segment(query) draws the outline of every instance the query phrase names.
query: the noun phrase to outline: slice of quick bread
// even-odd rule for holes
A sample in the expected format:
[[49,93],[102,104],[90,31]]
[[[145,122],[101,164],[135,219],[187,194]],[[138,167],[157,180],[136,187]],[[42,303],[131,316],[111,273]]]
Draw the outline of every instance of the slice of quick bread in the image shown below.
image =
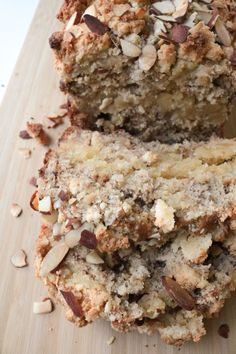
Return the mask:
[[80,327],[100,318],[110,321],[113,328],[120,331],[137,330],[141,333],[152,333],[159,330],[162,339],[169,344],[180,345],[187,341],[198,341],[205,332],[203,320],[217,314],[223,306],[225,301],[235,289],[236,243],[236,209],[236,141],[214,138],[207,142],[166,145],[156,142],[144,143],[122,132],[108,135],[89,131],[83,131],[74,127],[66,130],[62,137],[58,148],[47,153],[38,180],[38,188],[31,200],[31,206],[42,214],[43,223],[36,247],[36,274],[48,288],[52,297],[64,306],[68,318]]
[[236,52],[234,48],[236,23],[235,8],[235,1],[230,0],[196,1],[181,0],[175,1],[121,0],[98,0],[90,1],[66,0],[58,16],[63,23],[62,29],[51,36],[50,43],[55,55],[55,62],[61,78],[60,88],[68,94],[72,123],[84,128],[110,132],[121,128],[145,141],[154,140],[170,143],[190,139],[199,141],[208,137],[214,132],[220,134],[223,124],[229,117],[232,107],[232,99],[236,90],[235,78]]

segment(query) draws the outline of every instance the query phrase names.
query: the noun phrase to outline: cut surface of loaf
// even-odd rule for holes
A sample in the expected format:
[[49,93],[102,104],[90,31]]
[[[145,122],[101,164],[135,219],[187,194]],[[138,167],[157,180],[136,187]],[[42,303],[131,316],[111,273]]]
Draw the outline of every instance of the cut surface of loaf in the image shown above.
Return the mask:
[[231,102],[235,92],[235,77],[236,53],[234,49],[235,27],[236,29],[235,2],[231,0],[195,1],[167,1],[103,0],[85,1],[72,0],[64,2],[58,17],[64,23],[61,31],[53,34],[50,39],[50,44],[55,54],[57,68],[61,76],[61,89],[69,95],[70,109],[72,113],[72,123],[85,128],[97,129],[101,131],[111,132],[116,129],[122,128],[145,141],[158,139],[163,142],[178,142],[186,138],[197,140],[205,139],[214,132],[220,134],[223,123],[227,120],[232,108]]
[[58,149],[47,152],[38,182],[38,189],[31,202],[34,208],[42,213],[44,221],[36,246],[36,274],[47,286],[52,297],[64,306],[67,318],[80,327],[100,318],[110,321],[113,328],[124,332],[132,330],[150,334],[158,330],[165,343],[180,345],[187,341],[198,341],[205,332],[203,320],[217,314],[223,306],[225,301],[235,289],[236,241],[235,205],[236,191],[236,141],[214,138],[208,142],[165,145],[156,142],[144,143],[122,132],[108,135],[72,127],[63,134]]

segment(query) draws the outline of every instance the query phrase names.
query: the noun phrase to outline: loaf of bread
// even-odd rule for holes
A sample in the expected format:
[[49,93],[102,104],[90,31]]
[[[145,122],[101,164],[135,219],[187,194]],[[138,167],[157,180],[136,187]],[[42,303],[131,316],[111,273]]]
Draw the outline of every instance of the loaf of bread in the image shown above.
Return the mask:
[[53,34],[50,39],[50,44],[55,54],[55,62],[61,78],[61,89],[68,94],[72,122],[80,127],[108,132],[121,128],[145,141],[156,140],[169,143],[179,142],[186,138],[196,140],[205,139],[214,132],[220,134],[224,123],[228,118],[232,108],[232,99],[235,93],[236,81],[235,69],[236,61],[236,53],[234,45],[236,23],[235,8],[235,0],[209,0],[205,1],[171,0],[156,1],[140,0],[65,0],[58,17],[63,23],[62,30]]
[[71,127],[63,134],[58,148],[47,153],[38,180],[38,188],[31,201],[32,207],[40,212],[44,220],[36,247],[36,275],[47,285],[50,295],[65,308],[67,318],[80,327],[100,318],[110,321],[113,328],[124,332],[132,330],[150,334],[158,330],[165,343],[180,345],[187,341],[198,341],[205,332],[203,320],[218,313],[235,287],[236,251],[236,141],[214,138],[207,142],[166,145],[155,142],[146,143],[125,133],[104,134]]

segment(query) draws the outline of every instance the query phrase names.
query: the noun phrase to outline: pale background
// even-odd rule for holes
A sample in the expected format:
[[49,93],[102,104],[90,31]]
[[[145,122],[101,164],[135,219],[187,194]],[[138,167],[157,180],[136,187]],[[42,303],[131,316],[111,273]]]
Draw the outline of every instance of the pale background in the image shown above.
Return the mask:
[[[38,3],[38,0],[0,0],[0,104],[4,94],[5,90],[10,77],[13,72],[15,64],[21,48],[23,44],[24,40]],[[36,41],[37,44],[37,38]]]

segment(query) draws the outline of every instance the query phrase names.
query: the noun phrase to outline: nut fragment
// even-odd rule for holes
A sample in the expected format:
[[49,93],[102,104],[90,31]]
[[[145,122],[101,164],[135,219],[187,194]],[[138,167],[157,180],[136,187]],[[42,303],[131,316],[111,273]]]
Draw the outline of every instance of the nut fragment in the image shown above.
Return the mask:
[[175,12],[171,15],[176,19],[179,19],[184,17],[188,9],[189,1],[187,0],[180,0]]
[[155,63],[157,58],[157,52],[155,46],[150,44],[147,44],[142,50],[142,54],[139,58],[139,65],[140,69],[146,71],[150,70]]
[[43,199],[39,200],[38,205],[38,210],[43,213],[51,213],[52,209],[52,205],[51,198],[50,196],[45,196]]
[[21,155],[26,159],[29,159],[31,156],[32,151],[30,149],[26,148],[19,148],[18,150]]
[[127,4],[117,4],[113,5],[113,11],[114,15],[119,17],[123,15],[123,14],[131,9],[130,5],[126,3]]
[[27,266],[27,264],[26,257],[27,257],[25,252],[22,250],[20,250],[16,252],[11,258],[11,262],[15,267],[20,268]]
[[38,208],[39,206],[38,193],[36,190],[32,195],[30,200],[30,204],[31,208],[35,211],[36,211],[40,210]]
[[19,137],[23,139],[32,139],[32,138],[27,131],[28,130],[23,130],[19,132]]
[[90,5],[85,11],[82,16],[82,19],[84,15],[88,14],[92,16],[96,17],[97,13],[97,11],[94,5]]
[[215,23],[215,29],[218,36],[223,45],[227,46],[231,46],[231,38],[229,33],[220,17],[218,17]]
[[30,136],[31,137],[35,139],[36,139],[37,142],[42,145],[48,145],[50,141],[49,137],[45,132],[43,128],[43,125],[38,123],[27,122],[27,131]]
[[68,245],[64,242],[60,242],[50,249],[50,250],[46,255],[43,260],[41,266],[41,270],[40,272],[41,276],[45,276],[56,268],[62,261],[65,257],[69,250],[69,249]]
[[79,14],[76,12],[74,12],[70,18],[66,26],[65,31],[69,31],[71,28],[73,26],[79,23],[80,19]]
[[104,262],[104,261],[95,251],[91,251],[86,257],[86,261],[87,263],[99,265],[97,264],[103,264]]
[[141,49],[139,47],[132,43],[126,40],[122,39],[120,41],[122,50],[124,54],[125,55],[129,57],[138,57],[141,53]]
[[104,35],[107,31],[108,30],[106,26],[99,20],[95,17],[91,15],[87,14],[83,16],[85,23],[91,32],[92,32],[98,35]]
[[163,0],[163,1],[156,2],[152,4],[152,7],[159,11],[160,13],[165,14],[173,14],[171,13],[175,12],[175,7],[172,2],[172,1],[167,0]]
[[38,302],[34,302],[33,305],[33,313],[36,314],[44,314],[52,312],[53,308],[51,300],[47,298],[45,301]]
[[181,287],[175,280],[171,278],[166,276],[162,276],[161,280],[164,287],[168,293],[176,302],[176,303],[184,309],[190,311],[194,309],[195,307],[195,301],[193,297],[189,294],[187,290]]
[[19,217],[22,213],[23,210],[22,209],[17,203],[13,203],[11,206],[10,213],[11,211],[12,216],[17,217]]
[[114,336],[110,337],[107,341],[107,345],[112,345],[116,339],[116,338],[117,337]]
[[67,304],[71,309],[74,315],[78,317],[82,317],[83,315],[83,310],[81,305],[79,301],[72,292],[71,292],[60,290],[61,293]]
[[53,224],[57,221],[58,217],[58,212],[54,210],[55,211],[53,211],[50,213],[42,213],[42,220],[45,222],[50,225]]
[[188,27],[187,27],[183,25],[175,25],[172,29],[171,34],[171,38],[174,42],[178,43],[182,43],[186,41],[188,35],[188,31],[189,31]]
[[58,195],[58,197],[59,197],[61,201],[68,201],[70,197],[68,192],[62,191],[64,190],[61,190]]

